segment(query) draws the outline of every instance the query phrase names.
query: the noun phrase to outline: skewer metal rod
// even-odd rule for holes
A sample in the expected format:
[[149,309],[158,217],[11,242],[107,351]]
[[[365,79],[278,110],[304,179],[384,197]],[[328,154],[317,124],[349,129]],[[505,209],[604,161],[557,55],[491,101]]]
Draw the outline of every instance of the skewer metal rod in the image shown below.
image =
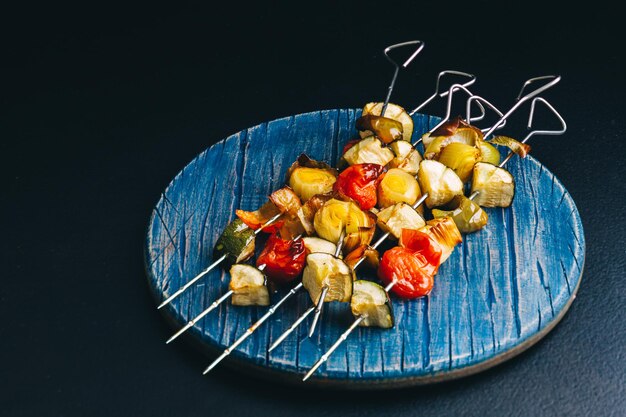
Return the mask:
[[308,316],[315,310],[315,306],[313,305],[306,310],[284,333],[280,335],[278,339],[272,344],[268,350],[270,352],[280,345],[284,339],[286,339]]
[[388,88],[388,92],[381,110],[381,116],[384,116],[386,110],[399,72],[400,67],[398,65],[393,59],[389,57],[388,52],[394,49],[410,45],[418,45],[418,46],[414,53],[402,64],[402,68],[406,68],[421,51],[424,47],[425,43],[419,40],[415,40],[401,43],[389,46],[384,50],[384,54],[388,61],[391,62],[394,67],[394,72],[391,83]]
[[231,345],[213,362],[204,370],[203,374],[210,372],[213,368],[234,350],[238,346],[252,334],[260,326],[272,316],[282,304],[299,291],[304,286],[301,282],[294,287],[282,298],[269,309],[260,319],[247,329],[245,333]]

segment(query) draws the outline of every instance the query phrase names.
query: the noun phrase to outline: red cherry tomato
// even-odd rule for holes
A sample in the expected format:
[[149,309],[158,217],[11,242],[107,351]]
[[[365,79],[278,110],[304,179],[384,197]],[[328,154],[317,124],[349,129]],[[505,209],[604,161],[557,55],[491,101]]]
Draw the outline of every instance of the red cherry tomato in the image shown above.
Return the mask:
[[[441,247],[428,234],[414,230],[407,231],[407,239],[409,247],[395,247],[385,252],[380,262],[378,273],[380,279],[386,284],[396,282],[391,290],[400,297],[409,299],[416,298],[429,294],[434,284],[434,276],[437,272],[441,255]],[[403,229],[403,240],[405,232]]]
[[334,185],[335,191],[352,199],[359,205],[362,210],[368,210],[375,206],[377,202],[377,189],[378,185],[382,179],[381,175],[385,170],[384,166],[376,164],[366,163],[364,164],[356,164],[349,167],[340,173]]
[[306,251],[302,239],[292,240],[286,240],[281,238],[277,233],[269,237],[263,250],[257,259],[256,266],[266,265],[264,272],[268,277],[272,281],[279,284],[285,284],[291,282],[301,274],[305,264],[306,256]]

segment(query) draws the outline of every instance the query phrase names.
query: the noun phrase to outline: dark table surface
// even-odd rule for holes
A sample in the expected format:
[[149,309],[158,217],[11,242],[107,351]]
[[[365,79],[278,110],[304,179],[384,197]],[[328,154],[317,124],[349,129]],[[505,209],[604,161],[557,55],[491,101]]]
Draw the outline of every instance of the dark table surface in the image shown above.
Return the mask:
[[[596,4],[552,10],[519,5],[475,6],[470,12],[451,5],[379,5],[362,2],[353,6],[310,3],[300,11],[294,4],[246,6],[233,2],[219,7],[196,8],[116,5],[21,5],[5,11],[2,27],[3,62],[1,127],[2,253],[4,269],[0,294],[0,415],[13,416],[231,415],[420,416],[463,415],[479,416],[626,415],[625,237],[626,227],[623,205],[626,193],[623,47],[615,41],[620,34],[619,16]],[[171,331],[157,311],[146,284],[142,255],[146,224],[161,191],[185,164],[211,144],[246,127],[283,116],[322,109],[361,107],[365,102],[383,99],[392,72],[381,51],[389,44],[414,39],[425,40],[426,47],[413,66],[401,74],[392,100],[408,107],[432,93],[436,73],[443,69],[463,70],[479,75],[474,90],[503,108],[510,105],[524,80],[537,75],[562,74],[563,82],[545,95],[569,122],[567,135],[536,140],[532,153],[562,181],[579,208],[587,242],[585,269],[578,297],[561,323],[535,346],[510,361],[475,376],[433,386],[369,394],[314,390],[305,386],[285,386],[236,373],[224,367],[204,377],[200,374],[208,360],[185,340],[167,347],[164,342]],[[426,110],[441,115],[442,102]]]

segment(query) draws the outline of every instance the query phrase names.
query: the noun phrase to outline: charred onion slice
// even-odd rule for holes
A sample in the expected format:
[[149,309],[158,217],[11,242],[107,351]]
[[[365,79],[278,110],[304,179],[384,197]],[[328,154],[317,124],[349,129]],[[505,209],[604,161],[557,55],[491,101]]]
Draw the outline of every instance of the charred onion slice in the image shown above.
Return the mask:
[[273,192],[269,197],[270,201],[275,205],[280,212],[292,218],[296,217],[298,211],[302,205],[300,199],[296,193],[289,187],[284,187]]
[[329,192],[328,194],[319,194],[312,197],[305,202],[302,206],[298,212],[298,217],[305,231],[309,235],[315,234],[314,221],[314,217],[316,213],[326,202],[332,198],[332,196]]
[[431,133],[423,135],[424,149],[424,159],[436,159],[443,148],[451,143],[464,143],[464,144],[477,147],[483,139],[483,135],[481,130],[465,122],[459,116],[446,123]]
[[384,288],[374,282],[363,280],[358,280],[353,283],[352,297],[350,301],[350,306],[352,314],[356,317],[365,316],[364,320],[361,321],[360,326],[369,327],[390,328],[394,326],[393,313],[390,299]]
[[400,239],[401,235],[403,229],[420,229],[426,224],[421,215],[414,209],[406,203],[399,203],[380,211],[377,215],[378,220],[377,221],[379,227],[385,232],[387,232],[397,239]]
[[[393,119],[399,121],[403,127],[403,140],[410,142],[413,131],[413,120],[409,114],[400,106],[389,102],[385,112],[384,117]],[[380,116],[382,111],[383,103],[381,102],[373,102],[365,105],[362,112],[362,117],[370,114]],[[372,134],[371,132],[365,131],[360,133],[361,137],[366,137]]]
[[257,306],[266,306],[270,304],[269,292],[267,288],[265,275],[258,269],[250,265],[244,264],[234,264],[230,270],[231,280],[228,288],[233,291],[232,302],[233,305],[242,306],[259,305]]
[[451,217],[461,233],[471,233],[480,230],[487,224],[488,218],[487,213],[477,204],[465,196],[457,196],[446,206],[446,210],[442,209],[433,209],[432,214],[434,218]]
[[271,281],[280,284],[285,284],[291,282],[301,274],[304,267],[306,256],[306,252],[305,245],[302,239],[294,240],[290,239],[286,240],[277,235],[273,235],[269,237],[263,250],[258,257],[256,262],[257,266],[265,265],[265,273]]
[[361,116],[356,122],[356,128],[361,131],[370,131],[384,143],[388,144],[395,140],[403,138],[403,125],[398,121],[387,117],[372,115],[374,114],[367,114],[369,115]]
[[491,163],[489,164],[497,165],[500,163],[500,159],[501,155],[497,148],[485,141],[481,141],[479,145],[480,150],[481,154],[481,162]]
[[420,169],[418,173],[418,180],[422,193],[429,193],[425,201],[426,205],[430,208],[440,206],[448,202],[457,195],[463,194],[463,184],[455,172],[438,161],[428,160],[423,160],[420,164]]
[[467,182],[470,179],[474,165],[481,160],[481,154],[479,148],[459,142],[455,142],[449,144],[442,148],[437,158],[436,159],[454,171],[463,183]]
[[214,251],[214,260],[224,255],[227,255],[227,261],[231,263],[237,263],[242,262],[248,259],[253,255],[255,247],[255,238],[254,231],[250,228],[240,219],[235,219],[225,228],[222,234],[218,239]]
[[356,233],[359,234],[364,229],[372,229],[375,225],[370,216],[363,211],[353,202],[334,199],[329,199],[316,213],[314,219],[314,227],[318,236],[337,245],[342,230],[345,229],[347,235]]
[[415,177],[400,169],[396,168],[392,168],[385,173],[378,187],[378,199],[377,203],[378,207],[383,208],[391,206],[397,203],[404,202],[413,205],[421,195],[419,185]]
[[513,176],[506,170],[490,164],[481,162],[476,164],[473,171],[472,186],[471,193],[480,192],[474,200],[476,204],[485,207],[508,207],[512,202],[515,191],[515,184]]
[[422,159],[421,155],[419,153],[412,145],[412,144],[403,140],[397,140],[388,145],[395,155],[394,159],[389,162],[388,167],[391,168],[398,168],[414,176],[419,172],[419,165]]
[[393,151],[383,146],[382,142],[374,136],[369,136],[359,141],[353,145],[343,154],[342,159],[347,165],[351,165],[367,163],[377,164],[383,166],[388,164],[394,157]]
[[368,245],[363,244],[357,247],[348,254],[344,259],[344,260],[353,270],[356,263],[363,257],[366,259],[364,259],[365,265],[373,269],[377,269],[379,264],[379,255],[378,251],[372,248]]
[[368,210],[375,206],[377,202],[377,188],[381,179],[380,177],[385,169],[382,165],[366,163],[368,164],[359,164],[353,165],[345,169],[338,177],[333,187],[334,191],[341,196],[345,196],[355,201],[361,209]]
[[322,289],[325,285],[329,287],[325,300],[327,302],[336,301],[345,302],[349,301],[352,294],[353,273],[349,266],[343,261],[330,254],[322,253],[312,253],[307,256],[302,281],[304,287],[308,292],[313,302],[317,302]]
[[497,136],[488,141],[488,143],[509,147],[508,148],[512,151],[522,158],[523,158],[530,152],[531,148],[529,145],[525,144],[514,139],[506,136]]

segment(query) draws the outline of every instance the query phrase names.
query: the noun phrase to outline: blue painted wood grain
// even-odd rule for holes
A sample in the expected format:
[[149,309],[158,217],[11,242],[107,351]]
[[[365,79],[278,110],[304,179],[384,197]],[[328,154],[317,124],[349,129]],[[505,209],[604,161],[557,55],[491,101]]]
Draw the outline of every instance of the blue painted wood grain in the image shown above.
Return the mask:
[[[396,326],[390,330],[358,328],[316,374],[316,381],[348,386],[366,383],[390,386],[437,381],[479,371],[519,353],[548,332],[564,314],[573,299],[582,275],[585,247],[582,225],[573,200],[558,179],[533,157],[513,158],[507,166],[516,180],[516,196],[510,209],[488,209],[489,223],[483,230],[466,236],[437,274],[433,291],[428,297],[410,301],[394,299]],[[302,151],[314,158],[335,163],[345,142],[357,136],[354,126],[361,110],[327,110],[283,118],[242,131],[207,149],[184,168],[164,191],[149,222],[145,253],[149,284],[157,300],[161,301],[210,264],[213,245],[238,208],[253,210],[262,204],[271,192],[283,185],[287,169]],[[326,308],[316,335],[309,340],[304,325],[269,355],[266,348],[310,305],[307,293],[300,292],[228,358],[256,369],[268,369],[288,378],[303,374],[339,336],[352,320],[347,304],[332,303]],[[266,307],[236,307],[225,303],[190,329],[191,336],[208,348],[220,350],[228,346],[265,312]],[[228,288],[229,273],[218,269],[208,275],[165,308],[165,315],[179,327],[196,316]],[[438,123],[438,118],[419,114],[414,116],[416,136]],[[283,294],[273,294],[274,301]]]

